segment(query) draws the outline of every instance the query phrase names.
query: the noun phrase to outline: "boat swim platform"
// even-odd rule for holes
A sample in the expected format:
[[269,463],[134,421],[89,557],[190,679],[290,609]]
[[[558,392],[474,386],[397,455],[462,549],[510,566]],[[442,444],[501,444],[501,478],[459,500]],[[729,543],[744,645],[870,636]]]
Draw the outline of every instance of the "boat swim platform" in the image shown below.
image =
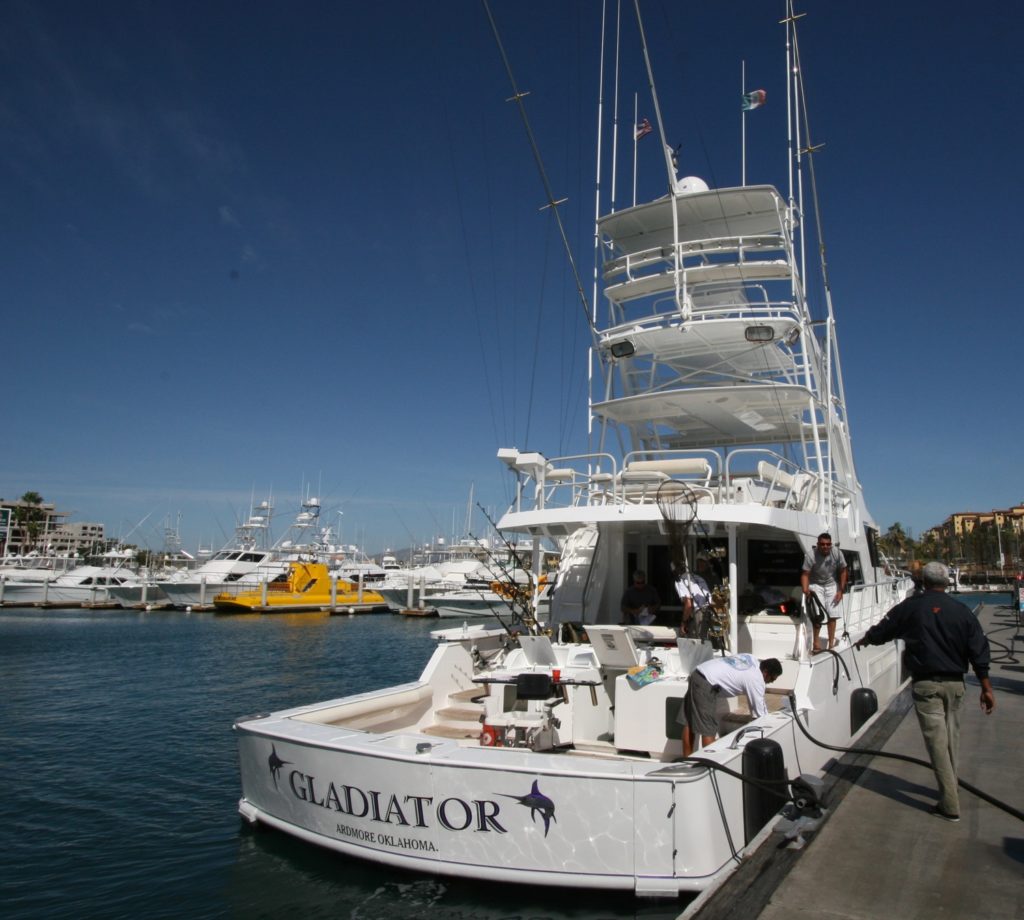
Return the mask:
[[[884,916],[970,918],[974,920],[1024,918],[1024,822],[961,788],[961,822],[952,824],[928,813],[938,798],[932,769],[889,758],[846,754],[824,776],[828,815],[816,833],[806,835],[803,849],[789,848],[781,832],[764,834],[762,843],[720,887],[701,893],[678,919],[720,920],[741,917],[745,920],[874,920]],[[1024,810],[1024,795],[1020,781],[1024,748],[1024,621],[1009,607],[986,602],[978,615],[992,648],[991,680],[996,696],[996,711],[985,717],[979,706],[980,687],[973,673],[969,673],[961,726],[959,778],[1020,812]],[[858,743],[858,747],[928,759],[907,687]]]

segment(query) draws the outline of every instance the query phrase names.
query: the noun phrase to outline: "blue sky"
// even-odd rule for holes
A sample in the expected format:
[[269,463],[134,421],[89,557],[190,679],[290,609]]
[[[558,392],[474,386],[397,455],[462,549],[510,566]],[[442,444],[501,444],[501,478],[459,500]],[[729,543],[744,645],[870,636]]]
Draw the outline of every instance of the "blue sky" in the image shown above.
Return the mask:
[[[503,445],[565,454],[585,450],[585,330],[540,184],[486,16],[478,2],[276,3],[7,2],[0,5],[0,187],[5,401],[0,496],[36,490],[81,521],[100,521],[131,540],[158,546],[162,519],[179,514],[185,544],[222,543],[251,500],[273,493],[282,531],[305,489],[319,494],[332,521],[343,510],[343,537],[374,551],[463,530],[469,493],[497,515],[509,497],[509,479],[494,454]],[[856,460],[872,512],[883,528],[898,519],[916,534],[956,510],[1000,508],[1022,501],[1018,295],[1011,271],[1020,259],[1022,26],[1011,5],[907,2],[879,7],[807,0],[800,35],[820,190]],[[739,183],[739,62],[746,60],[748,88],[765,87],[769,103],[748,119],[748,180],[782,184],[785,166],[781,0],[725,4],[643,3],[668,136],[681,146],[681,170],[720,186]],[[584,277],[590,278],[597,64],[597,3],[493,1],[493,9],[557,196],[570,198],[564,213]],[[652,143],[640,152],[641,198],[663,193]]]

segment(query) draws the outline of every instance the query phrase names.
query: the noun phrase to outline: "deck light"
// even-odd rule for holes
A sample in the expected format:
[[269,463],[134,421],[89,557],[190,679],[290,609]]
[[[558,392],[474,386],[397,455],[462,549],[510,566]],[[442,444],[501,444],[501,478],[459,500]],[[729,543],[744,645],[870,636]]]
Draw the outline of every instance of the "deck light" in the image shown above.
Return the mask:
[[634,343],[627,339],[612,344],[609,349],[613,358],[623,358],[631,356],[635,353],[635,348]]
[[764,343],[771,342],[774,338],[775,333],[773,327],[765,325],[747,326],[744,331],[745,337],[748,342],[757,343]]

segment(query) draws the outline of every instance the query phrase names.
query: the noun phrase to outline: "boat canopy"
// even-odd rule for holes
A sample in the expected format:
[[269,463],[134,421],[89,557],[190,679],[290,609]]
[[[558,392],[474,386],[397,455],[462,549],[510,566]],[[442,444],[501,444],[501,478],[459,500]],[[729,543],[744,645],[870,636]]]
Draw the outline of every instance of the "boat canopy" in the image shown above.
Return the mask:
[[783,236],[787,204],[774,187],[765,185],[721,189],[663,198],[610,214],[600,219],[598,225],[603,238],[614,241],[616,255],[631,255],[658,247],[672,247],[675,241],[671,206],[674,200],[678,221],[678,242],[693,243],[712,239]]
[[773,383],[764,385],[713,387],[662,392],[648,392],[594,404],[595,414],[610,421],[626,424],[653,424],[671,428],[663,446],[671,446],[670,441],[682,440],[688,448],[704,448],[727,444],[766,444],[797,441],[809,434],[811,407],[820,412],[812,393],[804,386]]

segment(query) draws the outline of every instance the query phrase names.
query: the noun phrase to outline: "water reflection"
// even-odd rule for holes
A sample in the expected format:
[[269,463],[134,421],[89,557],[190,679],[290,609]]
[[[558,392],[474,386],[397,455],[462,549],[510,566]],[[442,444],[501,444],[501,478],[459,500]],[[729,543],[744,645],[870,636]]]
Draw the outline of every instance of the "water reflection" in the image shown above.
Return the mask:
[[274,830],[243,828],[240,832],[237,863],[232,873],[229,901],[233,917],[279,917],[300,912],[305,917],[349,917],[360,920],[390,920],[425,917],[459,920],[610,920],[614,918],[642,918],[646,920],[674,920],[684,909],[689,900],[638,900],[630,893],[554,889],[426,876],[349,858],[302,843]]

